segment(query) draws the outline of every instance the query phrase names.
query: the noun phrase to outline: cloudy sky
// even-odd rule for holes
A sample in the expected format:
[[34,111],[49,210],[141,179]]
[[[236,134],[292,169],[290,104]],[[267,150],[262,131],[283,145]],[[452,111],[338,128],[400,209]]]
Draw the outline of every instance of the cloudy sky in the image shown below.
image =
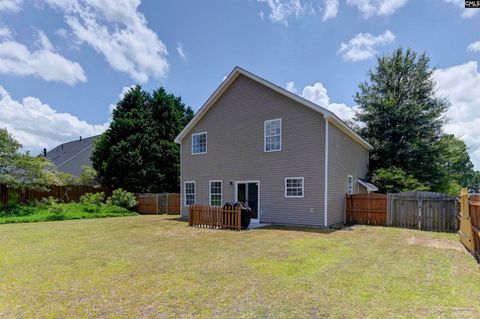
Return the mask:
[[368,69],[375,65],[375,56],[388,53],[400,45],[429,53],[436,70],[437,92],[451,102],[446,130],[466,140],[476,167],[480,170],[480,71],[478,65],[480,58],[480,9],[464,9],[464,0],[213,0],[205,1],[161,0],[0,0],[0,127],[7,127],[23,144],[25,148],[35,153],[44,147],[50,148],[61,142],[101,133],[108,124],[112,107],[129,86],[139,83],[149,90],[162,85],[168,90],[182,97],[185,103],[197,110],[233,68],[238,65],[336,112],[341,118],[348,119],[353,116],[355,106],[353,98],[360,82],[366,79]]

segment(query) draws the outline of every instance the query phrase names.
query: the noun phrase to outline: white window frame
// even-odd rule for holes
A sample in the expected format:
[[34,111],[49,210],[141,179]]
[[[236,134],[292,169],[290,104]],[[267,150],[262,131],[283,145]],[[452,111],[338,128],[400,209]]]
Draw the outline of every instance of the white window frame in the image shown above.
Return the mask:
[[[264,152],[272,152],[281,151],[282,149],[282,118],[276,118],[278,119],[265,120],[264,123]],[[266,131],[267,123],[274,122],[279,120],[280,124],[280,135],[279,133],[280,141],[280,148],[278,149],[272,150],[268,150],[266,149],[267,143],[267,138]],[[272,136],[267,136],[270,137]],[[274,136],[276,136],[275,134]]]
[[[221,180],[210,180],[209,183],[209,205],[212,206],[212,195],[220,195],[220,207],[222,206],[223,202],[223,181]],[[220,183],[220,194],[217,193],[213,194],[212,193],[212,183],[216,183],[214,182]]]
[[[185,181],[184,184],[184,206],[188,207],[189,205],[187,205],[187,195],[192,195],[194,196],[193,204],[192,205],[195,205],[196,203],[196,181]],[[190,193],[187,194],[187,186],[186,188],[187,183],[193,183],[194,187],[194,192],[192,193],[194,194]]]
[[[191,139],[191,151],[192,155],[196,155],[207,154],[208,148],[208,136],[207,132],[198,132],[200,133],[196,133],[192,134]],[[199,152],[195,153],[194,150],[194,136],[202,135],[205,134],[205,152]]]
[[352,175],[348,175],[347,180],[347,193],[348,195],[352,195],[353,193],[354,184],[354,180]]
[[[285,194],[285,198],[304,198],[305,193],[304,188],[305,188],[304,181],[304,177],[286,177],[285,180],[284,188]],[[292,179],[297,179],[302,181],[302,185],[301,187],[302,191],[302,195],[288,195],[287,192],[287,180],[291,180]]]

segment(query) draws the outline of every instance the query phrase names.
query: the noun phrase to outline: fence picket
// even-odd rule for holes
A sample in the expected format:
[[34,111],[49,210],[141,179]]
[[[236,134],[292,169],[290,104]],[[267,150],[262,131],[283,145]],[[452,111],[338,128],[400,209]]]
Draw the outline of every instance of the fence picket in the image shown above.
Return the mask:
[[196,204],[189,207],[189,226],[196,227],[216,229],[224,229],[241,230],[241,209],[237,207],[238,208],[229,208],[215,207],[207,205],[200,205]]

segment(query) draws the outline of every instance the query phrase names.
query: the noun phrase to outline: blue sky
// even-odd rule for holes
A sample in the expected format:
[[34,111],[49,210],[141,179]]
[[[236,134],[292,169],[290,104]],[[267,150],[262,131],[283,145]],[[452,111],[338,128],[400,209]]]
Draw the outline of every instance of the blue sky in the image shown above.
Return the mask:
[[351,118],[355,108],[353,97],[360,82],[366,79],[368,69],[375,65],[375,56],[390,52],[400,45],[427,52],[436,68],[437,92],[450,100],[449,123],[445,129],[466,140],[476,165],[480,169],[480,77],[477,63],[480,58],[480,9],[464,9],[462,0],[215,0],[208,1],[72,0],[0,0],[0,126],[7,127],[31,152],[82,136],[100,133],[108,124],[112,107],[118,100],[123,89],[139,82],[149,90],[162,85],[169,91],[181,96],[185,103],[197,110],[233,68],[238,65],[250,71],[332,110],[345,119]]

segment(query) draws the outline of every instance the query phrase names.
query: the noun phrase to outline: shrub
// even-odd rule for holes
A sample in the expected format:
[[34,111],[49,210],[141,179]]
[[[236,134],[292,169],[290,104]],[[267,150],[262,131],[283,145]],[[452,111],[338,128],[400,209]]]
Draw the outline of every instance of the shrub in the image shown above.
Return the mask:
[[117,189],[112,192],[112,196],[108,198],[107,203],[107,204],[122,207],[127,209],[131,209],[137,205],[137,202],[134,194],[126,191],[120,188],[118,189]]
[[63,215],[64,211],[64,207],[57,203],[55,204],[51,204],[48,209],[49,212],[56,216],[60,216]]
[[81,196],[80,199],[80,203],[84,205],[89,205],[98,206],[99,208],[104,201],[105,200],[105,196],[104,192],[100,192],[98,193],[87,193]]
[[49,206],[54,205],[59,203],[58,199],[55,198],[51,196],[47,198],[42,198],[39,203],[38,201],[37,204],[40,206]]

